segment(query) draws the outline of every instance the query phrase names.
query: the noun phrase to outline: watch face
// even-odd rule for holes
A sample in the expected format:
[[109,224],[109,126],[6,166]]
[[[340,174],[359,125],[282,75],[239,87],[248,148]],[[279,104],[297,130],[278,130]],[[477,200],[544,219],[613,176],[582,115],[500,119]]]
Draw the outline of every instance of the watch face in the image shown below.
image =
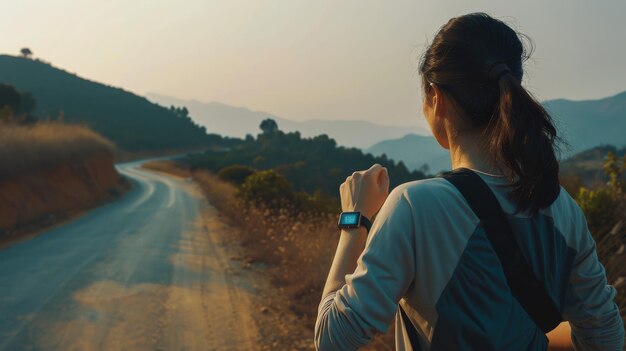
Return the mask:
[[345,212],[341,214],[341,217],[339,223],[342,226],[355,226],[358,224],[359,220],[359,213],[357,212]]

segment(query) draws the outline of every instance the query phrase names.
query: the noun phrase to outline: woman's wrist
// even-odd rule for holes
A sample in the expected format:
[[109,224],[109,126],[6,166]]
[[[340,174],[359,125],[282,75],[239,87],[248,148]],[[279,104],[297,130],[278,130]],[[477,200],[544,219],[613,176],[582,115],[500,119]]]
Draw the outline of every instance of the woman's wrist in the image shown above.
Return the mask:
[[345,228],[341,230],[341,234],[343,235],[343,234],[351,236],[363,236],[367,237],[367,230],[364,226],[360,226],[356,228]]

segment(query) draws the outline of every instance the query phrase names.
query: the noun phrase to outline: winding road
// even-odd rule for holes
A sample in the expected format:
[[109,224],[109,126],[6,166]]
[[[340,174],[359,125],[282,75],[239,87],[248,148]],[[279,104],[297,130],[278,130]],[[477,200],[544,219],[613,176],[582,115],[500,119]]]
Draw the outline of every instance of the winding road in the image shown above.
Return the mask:
[[233,277],[231,263],[219,240],[224,228],[215,211],[200,194],[193,182],[141,169],[137,162],[118,165],[118,170],[132,181],[134,187],[119,200],[99,207],[66,224],[0,250],[0,350],[256,350],[258,341],[258,329],[251,315],[253,290],[249,285]]

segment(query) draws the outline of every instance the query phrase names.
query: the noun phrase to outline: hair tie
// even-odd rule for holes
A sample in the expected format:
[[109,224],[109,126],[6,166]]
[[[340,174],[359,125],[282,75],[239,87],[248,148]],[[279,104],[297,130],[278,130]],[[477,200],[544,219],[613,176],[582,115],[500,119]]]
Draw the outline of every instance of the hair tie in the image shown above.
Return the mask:
[[498,82],[502,76],[508,73],[510,73],[510,71],[508,67],[505,63],[501,62],[494,62],[496,63],[492,64],[488,70],[488,75],[489,79],[495,82]]

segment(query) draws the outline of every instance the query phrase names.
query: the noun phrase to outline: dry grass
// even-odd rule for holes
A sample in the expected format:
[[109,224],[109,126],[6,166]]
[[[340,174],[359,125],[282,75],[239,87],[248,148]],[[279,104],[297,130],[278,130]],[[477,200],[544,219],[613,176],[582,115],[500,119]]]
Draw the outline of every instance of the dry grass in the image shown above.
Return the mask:
[[[338,242],[337,215],[302,213],[294,216],[289,209],[284,208],[276,211],[254,207],[236,198],[236,186],[221,180],[213,174],[205,171],[195,171],[192,175],[212,204],[240,228],[236,237],[247,252],[246,260],[251,263],[260,262],[267,264],[272,282],[279,291],[287,296],[289,307],[311,331],[311,339],[318,306],[323,288]],[[368,350],[393,350],[393,329],[386,336],[380,335],[368,346]]]
[[[234,234],[236,239],[243,247],[247,256],[243,259],[249,263],[259,263],[266,264],[272,283],[281,294],[287,297],[288,307],[310,331],[311,348],[317,309],[323,288],[338,242],[337,215],[305,213],[290,216],[290,210],[285,208],[274,211],[255,207],[238,199],[235,195],[237,189],[233,184],[222,181],[215,175],[206,171],[189,171],[181,168],[173,161],[157,161],[144,164],[143,167],[184,177],[192,176],[210,202],[238,229]],[[365,350],[394,350],[393,328],[384,336],[378,336]],[[278,340],[285,349],[290,349],[289,340]]]
[[84,126],[63,124],[59,122],[43,122],[25,126],[8,123],[0,124],[0,176],[6,176],[18,174],[33,169],[40,169],[61,163],[83,160],[95,154],[113,153],[114,145],[103,137]]
[[338,240],[336,224],[337,218],[333,215],[302,213],[296,216],[290,215],[291,211],[285,208],[275,211],[253,207],[235,198],[235,187],[218,179],[215,175],[207,172],[194,172],[194,178],[201,186],[204,192],[221,211],[230,218],[236,221],[241,230],[239,236],[242,245],[248,252],[248,261],[269,263],[274,283],[288,293],[292,298],[290,301],[291,309],[309,321],[316,308],[311,309],[310,306],[317,306],[323,286]]
[[595,235],[596,247],[597,253],[606,270],[608,283],[614,286],[617,290],[617,295],[615,301],[619,308],[626,326],[626,265],[624,264],[626,261],[626,213],[624,213],[624,217],[620,220],[611,228],[604,231],[599,235]]
[[113,153],[113,144],[86,127],[75,125],[67,125],[57,122],[46,122],[29,125],[22,125],[4,122],[0,125],[0,245],[10,243],[103,202],[121,195],[130,185],[121,179],[114,166]]
[[142,164],[141,167],[159,172],[167,173],[173,175],[186,178],[191,176],[191,172],[189,170],[179,167],[175,161],[167,160],[161,160],[157,161],[149,161]]

